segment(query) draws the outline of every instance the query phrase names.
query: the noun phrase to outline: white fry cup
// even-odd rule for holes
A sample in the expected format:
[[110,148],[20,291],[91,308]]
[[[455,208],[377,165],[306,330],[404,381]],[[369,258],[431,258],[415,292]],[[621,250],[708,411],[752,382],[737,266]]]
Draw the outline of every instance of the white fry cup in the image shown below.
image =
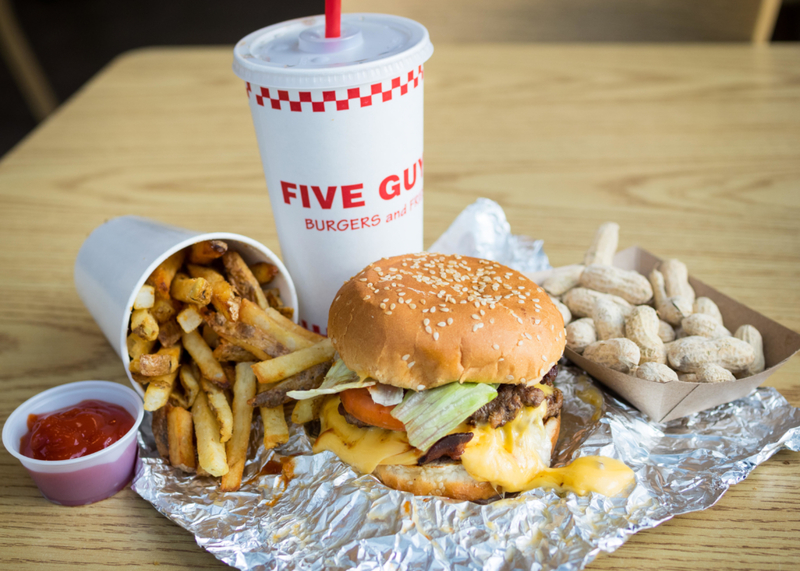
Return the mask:
[[[291,276],[279,258],[268,248],[256,241],[242,235],[224,232],[203,233],[172,226],[138,216],[123,216],[111,220],[95,229],[82,245],[75,262],[74,279],[78,294],[122,361],[128,378],[136,391],[143,396],[144,392],[139,384],[134,381],[129,369],[130,360],[126,343],[131,312],[137,294],[155,268],[172,254],[195,243],[207,240],[222,240],[241,255],[246,263],[268,262],[277,266],[279,270],[271,285],[279,289],[284,304],[297,309],[297,294]],[[297,310],[293,318],[297,323]]]
[[368,264],[383,257],[421,251],[423,245],[423,64],[434,52],[425,27],[402,17],[377,14],[344,14],[341,38],[324,38],[324,15],[289,21],[258,30],[242,39],[234,49],[234,72],[244,80],[281,247],[287,266],[297,283],[301,324],[314,331],[326,333],[329,307],[341,284]]

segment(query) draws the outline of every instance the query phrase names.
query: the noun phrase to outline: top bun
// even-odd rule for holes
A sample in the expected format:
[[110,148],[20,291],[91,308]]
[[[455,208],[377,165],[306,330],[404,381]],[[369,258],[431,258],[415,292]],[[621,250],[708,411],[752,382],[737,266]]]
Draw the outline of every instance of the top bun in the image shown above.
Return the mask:
[[422,253],[386,258],[370,265],[343,285],[331,306],[327,333],[347,367],[364,377],[369,376],[385,384],[415,390],[423,390],[455,382],[532,384],[540,380],[562,357],[566,339],[562,316],[543,289],[520,273],[496,262],[463,256]]

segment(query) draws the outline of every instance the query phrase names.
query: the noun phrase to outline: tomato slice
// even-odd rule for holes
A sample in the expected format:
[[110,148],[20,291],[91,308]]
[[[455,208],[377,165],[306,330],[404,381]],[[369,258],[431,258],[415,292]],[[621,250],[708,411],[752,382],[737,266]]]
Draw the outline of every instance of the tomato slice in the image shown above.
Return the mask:
[[405,431],[405,427],[403,423],[391,416],[391,412],[396,405],[388,406],[381,405],[374,402],[367,388],[348,389],[340,393],[340,397],[342,404],[347,412],[362,422],[381,428],[397,431]]

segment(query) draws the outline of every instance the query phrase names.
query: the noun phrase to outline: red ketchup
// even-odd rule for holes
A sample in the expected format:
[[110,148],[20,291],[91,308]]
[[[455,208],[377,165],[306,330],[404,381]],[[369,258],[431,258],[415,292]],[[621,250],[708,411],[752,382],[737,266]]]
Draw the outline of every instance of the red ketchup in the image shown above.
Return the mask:
[[20,453],[30,458],[53,461],[79,458],[99,451],[115,443],[131,429],[135,420],[123,407],[97,400],[84,400],[78,404],[48,413],[29,415],[27,423],[29,432],[20,438]]

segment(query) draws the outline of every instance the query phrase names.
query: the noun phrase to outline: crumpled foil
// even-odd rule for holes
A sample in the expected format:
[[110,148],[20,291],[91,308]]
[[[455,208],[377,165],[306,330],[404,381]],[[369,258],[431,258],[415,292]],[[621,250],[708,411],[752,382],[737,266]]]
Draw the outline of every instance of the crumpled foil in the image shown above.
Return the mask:
[[[632,534],[657,525],[673,516],[711,507],[729,487],[745,479],[753,469],[783,448],[800,451],[800,409],[793,408],[774,388],[761,388],[742,399],[665,424],[653,423],[644,414],[609,395],[579,369],[562,365],[555,383],[564,393],[561,434],[552,464],[559,467],[580,456],[599,455],[615,457],[634,469],[637,484],[626,497],[579,496],[538,489],[487,503],[462,502],[434,497],[418,497],[384,487],[374,476],[357,474],[330,452],[312,455],[308,438],[302,428],[292,427],[289,443],[269,453],[260,446],[261,432],[257,414],[241,490],[221,493],[216,478],[192,478],[160,460],[150,429],[149,412],[139,435],[139,460],[132,488],[168,518],[193,533],[198,544],[224,562],[241,569],[549,569],[580,570],[602,551],[613,552]],[[523,256],[497,230],[498,226],[510,235],[505,217],[496,216],[499,206],[486,200],[471,206],[471,224],[493,226],[481,235],[496,237],[489,240],[474,240],[475,248],[459,253],[486,256],[508,264]],[[516,242],[526,249],[531,241]]]
[[445,232],[428,250],[432,252],[447,254],[458,254],[497,261],[519,271],[534,272],[550,269],[549,260],[543,249],[543,240],[534,240],[526,236],[511,234],[510,225],[501,206],[490,199],[481,198],[463,210]]

